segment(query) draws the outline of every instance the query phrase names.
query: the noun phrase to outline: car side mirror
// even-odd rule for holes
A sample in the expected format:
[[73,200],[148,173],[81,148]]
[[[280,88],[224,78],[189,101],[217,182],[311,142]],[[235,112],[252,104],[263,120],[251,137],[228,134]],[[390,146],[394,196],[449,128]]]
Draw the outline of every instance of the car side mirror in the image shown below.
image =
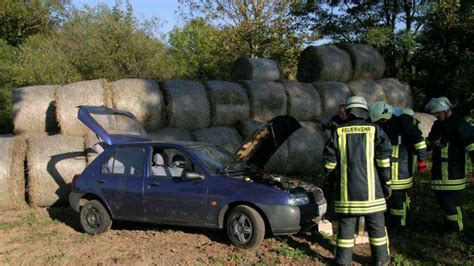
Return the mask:
[[184,175],[184,179],[187,180],[192,181],[203,180],[205,179],[204,175],[198,174],[200,173],[192,172],[185,172]]

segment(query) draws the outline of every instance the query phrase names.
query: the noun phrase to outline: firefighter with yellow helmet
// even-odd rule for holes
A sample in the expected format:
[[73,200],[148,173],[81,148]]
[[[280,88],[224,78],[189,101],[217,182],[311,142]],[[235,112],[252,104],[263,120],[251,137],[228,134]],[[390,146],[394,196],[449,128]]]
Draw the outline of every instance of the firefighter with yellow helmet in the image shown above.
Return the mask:
[[453,114],[452,109],[455,106],[445,97],[439,97],[430,100],[425,109],[436,116],[437,120],[433,125],[427,139],[429,149],[433,151],[432,158],[433,163],[432,172],[431,187],[439,204],[445,213],[445,228],[447,232],[458,232],[463,231],[463,220],[459,202],[460,192],[466,188],[467,181],[466,177],[465,168],[466,159],[465,152],[469,153],[472,162],[474,159],[474,128],[465,120]]
[[416,155],[418,172],[423,173],[427,170],[427,165],[425,161],[427,148],[426,144],[421,132],[418,128],[416,120],[408,114],[402,113],[397,116],[393,114],[393,107],[385,102],[375,102],[370,109],[370,114],[371,122],[375,123],[381,127],[389,137],[392,146],[391,163],[391,181],[392,195],[388,202],[387,225],[390,236],[395,236],[406,224],[408,210],[410,206],[410,195],[409,191],[413,186],[413,156]]
[[386,199],[391,195],[391,190],[388,184],[390,180],[390,163],[391,147],[389,139],[383,131],[376,125],[366,121],[369,115],[367,104],[365,98],[358,96],[354,96],[348,99],[346,107],[349,117],[347,122],[333,130],[331,137],[326,144],[323,154],[324,158],[325,192],[330,194],[336,185],[334,200],[335,212],[338,216],[338,228],[336,250],[336,263],[350,265],[352,261],[353,247],[355,242],[354,235],[356,223],[359,217],[364,216],[367,226],[372,253],[372,260],[375,265],[389,263],[388,238],[385,227],[384,211],[386,210]]

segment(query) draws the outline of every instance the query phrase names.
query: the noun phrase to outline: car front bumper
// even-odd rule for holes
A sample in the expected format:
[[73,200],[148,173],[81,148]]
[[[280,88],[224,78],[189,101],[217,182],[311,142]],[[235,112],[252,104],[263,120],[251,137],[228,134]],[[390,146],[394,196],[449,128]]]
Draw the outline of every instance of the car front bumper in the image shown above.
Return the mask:
[[298,233],[303,228],[304,228],[320,219],[327,209],[326,201],[323,202],[319,202],[314,204],[308,204],[299,206],[285,205],[263,205],[261,204],[257,205],[265,214],[271,227],[271,230],[274,235],[286,235]]

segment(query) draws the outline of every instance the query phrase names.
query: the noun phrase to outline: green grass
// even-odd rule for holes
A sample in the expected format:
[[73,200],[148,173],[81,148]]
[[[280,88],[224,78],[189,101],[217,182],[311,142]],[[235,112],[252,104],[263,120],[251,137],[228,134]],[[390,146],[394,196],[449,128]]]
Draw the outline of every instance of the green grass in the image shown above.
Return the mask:
[[4,223],[0,223],[0,231],[8,231],[17,227],[19,227],[25,225],[30,225],[34,226],[38,225],[39,222],[33,212],[29,213],[24,217],[20,219],[16,220],[12,222]]
[[305,256],[306,256],[305,252],[298,248],[296,248],[290,247],[285,244],[283,244],[283,245],[277,248],[276,251],[279,256],[283,256],[290,259],[296,260],[304,257]]

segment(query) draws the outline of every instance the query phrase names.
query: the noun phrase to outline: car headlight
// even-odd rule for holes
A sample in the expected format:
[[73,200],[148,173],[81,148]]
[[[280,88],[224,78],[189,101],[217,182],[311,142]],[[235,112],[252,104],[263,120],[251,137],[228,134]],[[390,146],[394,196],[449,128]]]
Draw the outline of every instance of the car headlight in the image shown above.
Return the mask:
[[305,205],[310,203],[308,196],[307,197],[306,193],[294,193],[293,195],[292,193],[292,197],[290,200],[289,204],[295,206]]

